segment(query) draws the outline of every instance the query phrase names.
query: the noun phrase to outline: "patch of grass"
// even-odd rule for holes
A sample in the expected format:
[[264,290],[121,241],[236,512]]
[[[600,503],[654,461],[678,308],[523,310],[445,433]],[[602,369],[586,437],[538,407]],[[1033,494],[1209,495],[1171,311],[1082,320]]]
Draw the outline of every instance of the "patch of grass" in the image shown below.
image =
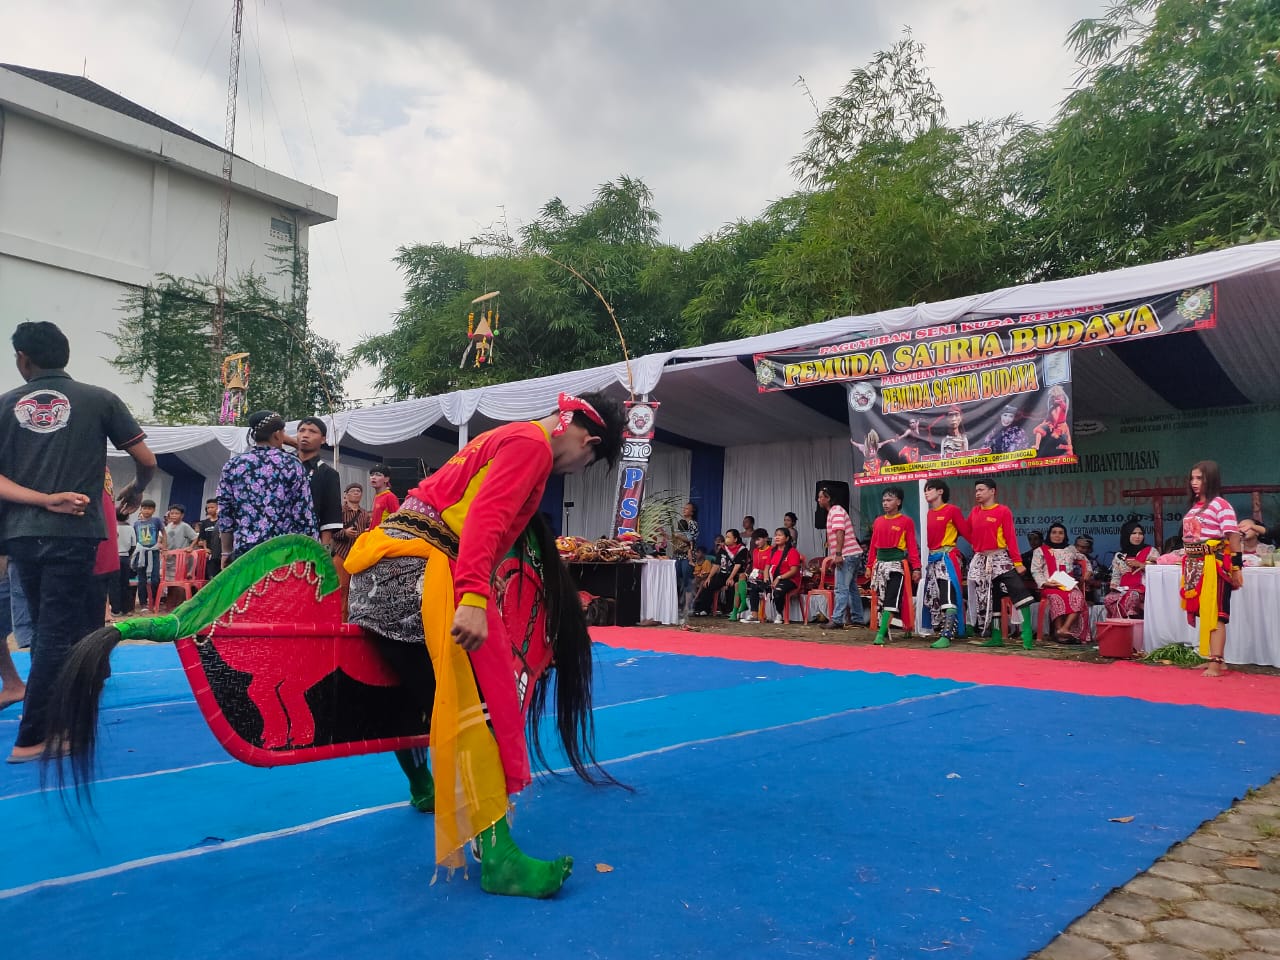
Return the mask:
[[1179,643],[1172,643],[1152,651],[1141,658],[1142,662],[1153,664],[1168,664],[1185,667],[1196,667],[1205,664],[1206,660],[1200,656],[1197,650]]

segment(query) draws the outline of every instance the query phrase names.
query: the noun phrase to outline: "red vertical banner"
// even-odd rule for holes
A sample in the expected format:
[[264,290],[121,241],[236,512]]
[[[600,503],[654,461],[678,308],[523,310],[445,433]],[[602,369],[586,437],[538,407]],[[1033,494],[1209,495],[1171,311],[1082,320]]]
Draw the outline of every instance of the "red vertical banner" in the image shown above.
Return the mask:
[[659,403],[650,401],[628,401],[624,403],[627,417],[619,473],[619,489],[615,507],[614,538],[629,532],[638,532],[639,516],[643,500],[644,487],[655,429],[656,413]]

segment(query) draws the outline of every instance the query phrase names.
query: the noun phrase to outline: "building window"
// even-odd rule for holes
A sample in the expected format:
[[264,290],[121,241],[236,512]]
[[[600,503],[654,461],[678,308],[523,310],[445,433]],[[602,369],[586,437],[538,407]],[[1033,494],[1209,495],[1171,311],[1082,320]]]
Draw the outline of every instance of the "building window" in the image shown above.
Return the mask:
[[272,217],[270,220],[270,233],[273,239],[289,242],[292,242],[295,238],[295,227],[293,223],[282,218]]

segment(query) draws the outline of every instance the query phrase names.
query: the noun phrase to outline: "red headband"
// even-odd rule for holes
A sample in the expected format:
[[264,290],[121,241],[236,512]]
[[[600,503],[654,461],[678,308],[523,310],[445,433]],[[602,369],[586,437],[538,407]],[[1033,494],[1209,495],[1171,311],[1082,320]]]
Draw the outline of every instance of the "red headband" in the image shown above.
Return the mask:
[[559,423],[552,431],[551,436],[560,436],[572,421],[575,412],[581,412],[590,420],[602,428],[606,426],[604,420],[595,408],[588,402],[578,397],[561,392],[558,399]]

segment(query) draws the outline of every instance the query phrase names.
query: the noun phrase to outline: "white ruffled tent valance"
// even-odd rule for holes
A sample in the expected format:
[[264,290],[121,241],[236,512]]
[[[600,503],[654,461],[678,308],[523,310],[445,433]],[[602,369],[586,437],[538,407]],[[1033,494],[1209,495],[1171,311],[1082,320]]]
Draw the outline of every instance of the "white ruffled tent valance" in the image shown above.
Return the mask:
[[[1280,241],[1270,241],[1088,276],[1005,288],[987,293],[827,321],[758,336],[643,356],[630,361],[632,387],[637,397],[656,392],[662,379],[663,425],[693,439],[731,447],[744,429],[755,428],[748,442],[768,441],[768,430],[780,422],[793,425],[795,436],[822,436],[831,422],[790,397],[777,394],[757,395],[750,370],[728,366],[749,355],[837,343],[857,337],[950,322],[967,313],[1028,313],[1120,301],[1207,283],[1226,281],[1218,299],[1231,318],[1214,330],[1209,350],[1237,385],[1247,385],[1252,402],[1269,402],[1280,386],[1269,374],[1280,362],[1280,339],[1274,336],[1274,312],[1280,267]],[[553,411],[558,393],[627,389],[628,365],[621,363],[332,414],[329,442],[350,440],[372,448],[414,439],[442,420],[457,428],[478,417],[497,422],[532,418]],[[1123,388],[1135,413],[1164,411],[1168,406],[1104,349],[1091,368],[1077,371],[1082,383],[1097,383],[1097,390]],[[219,444],[232,454],[245,447],[244,429],[225,427],[149,428],[153,450],[175,453],[208,443]]]

